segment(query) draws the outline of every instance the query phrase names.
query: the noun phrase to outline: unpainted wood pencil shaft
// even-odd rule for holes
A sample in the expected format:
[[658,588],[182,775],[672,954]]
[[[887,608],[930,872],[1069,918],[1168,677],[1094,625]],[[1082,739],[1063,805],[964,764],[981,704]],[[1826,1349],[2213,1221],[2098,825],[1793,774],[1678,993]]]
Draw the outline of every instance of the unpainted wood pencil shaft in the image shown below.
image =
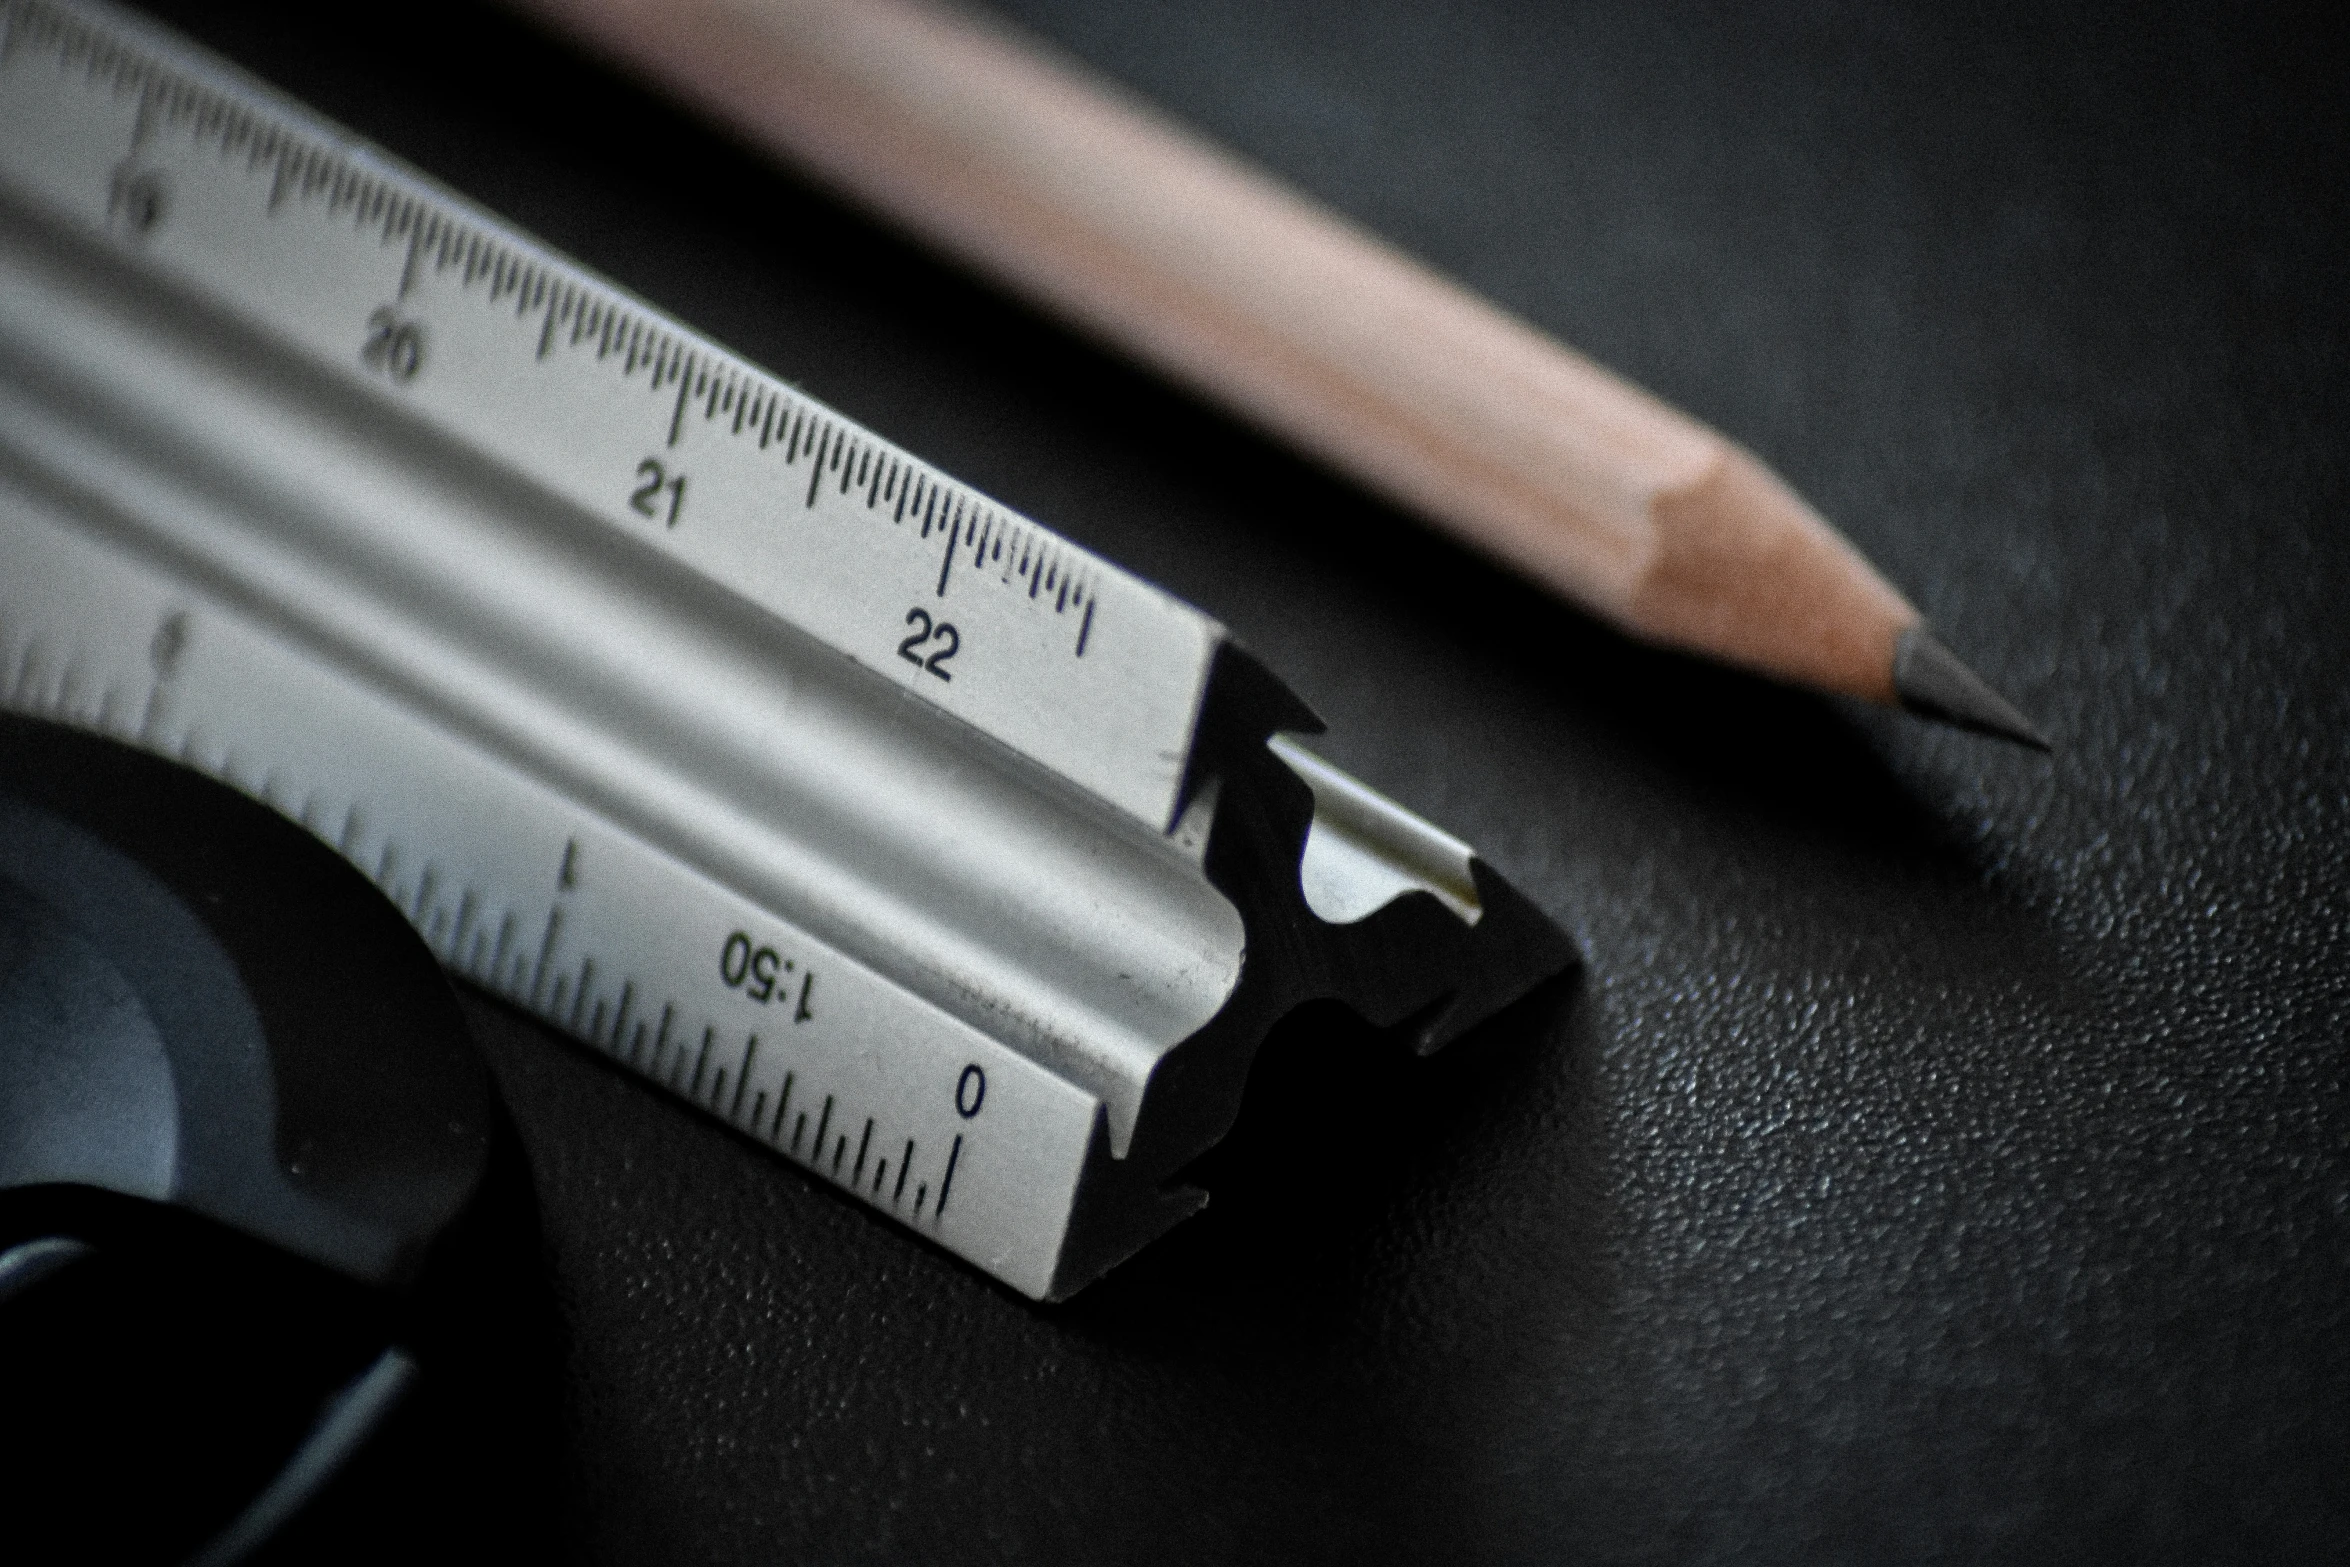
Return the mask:
[[1137,358],[1166,371],[1634,633],[1803,683],[1891,703],[1896,646],[1919,616],[1847,543],[1760,463],[1733,443],[1106,85],[985,24],[905,0],[522,0],[527,7],[631,63],[738,131]]

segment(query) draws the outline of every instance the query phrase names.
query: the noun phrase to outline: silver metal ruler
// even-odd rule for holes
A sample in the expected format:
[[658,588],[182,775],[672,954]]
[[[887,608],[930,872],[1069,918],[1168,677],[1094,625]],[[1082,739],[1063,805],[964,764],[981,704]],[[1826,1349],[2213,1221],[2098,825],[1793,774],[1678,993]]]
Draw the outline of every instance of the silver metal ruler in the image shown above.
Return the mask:
[[1319,723],[1209,617],[953,480],[164,30],[104,5],[0,0],[0,705],[105,732],[195,764],[301,821],[374,877],[450,966],[1032,1297],[1065,1296],[1200,1204],[1179,1173],[1228,1129],[1263,1031],[1302,1000],[1330,995],[1432,1048],[1571,961],[1559,931],[1458,842],[1297,747]]

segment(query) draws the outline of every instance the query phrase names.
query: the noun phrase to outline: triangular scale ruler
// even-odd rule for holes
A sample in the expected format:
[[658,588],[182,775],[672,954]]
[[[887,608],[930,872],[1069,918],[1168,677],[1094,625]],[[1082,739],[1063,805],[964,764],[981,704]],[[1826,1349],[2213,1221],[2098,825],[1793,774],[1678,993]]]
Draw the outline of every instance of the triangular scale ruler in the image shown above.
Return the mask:
[[402,907],[447,964],[1031,1296],[1065,1296],[1199,1205],[1176,1173],[1227,1130],[1264,1030],[1302,1000],[1331,995],[1432,1048],[1571,961],[1558,930],[1456,841],[1297,747],[1313,716],[1206,616],[930,467],[162,29],[105,6],[0,3],[0,705],[102,731],[189,762],[271,804],[333,843]]

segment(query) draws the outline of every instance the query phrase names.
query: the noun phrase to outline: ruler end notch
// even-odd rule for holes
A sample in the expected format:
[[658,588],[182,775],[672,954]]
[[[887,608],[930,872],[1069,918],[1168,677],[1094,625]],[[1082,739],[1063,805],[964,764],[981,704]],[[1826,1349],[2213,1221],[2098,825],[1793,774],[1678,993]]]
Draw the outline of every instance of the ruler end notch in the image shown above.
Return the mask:
[[[1045,1299],[1064,1299],[1206,1204],[1207,1194],[1183,1180],[1183,1171],[1231,1131],[1258,1050],[1276,1023],[1307,1001],[1336,999],[1374,1027],[1427,1055],[1580,962],[1572,941],[1552,919],[1463,844],[1308,755],[1305,769],[1273,736],[1321,726],[1313,714],[1245,651],[1228,642],[1218,650],[1185,797],[1214,785],[1214,814],[1201,864],[1207,879],[1237,907],[1248,935],[1240,983],[1212,1020],[1167,1051],[1153,1066],[1122,1157],[1111,1146],[1106,1119],[1096,1127]],[[1401,837],[1423,832],[1458,849],[1474,898],[1463,900],[1427,883],[1399,892],[1357,918],[1327,920],[1312,907],[1301,874],[1323,794],[1307,780],[1324,772],[1342,781],[1351,811],[1382,814]]]

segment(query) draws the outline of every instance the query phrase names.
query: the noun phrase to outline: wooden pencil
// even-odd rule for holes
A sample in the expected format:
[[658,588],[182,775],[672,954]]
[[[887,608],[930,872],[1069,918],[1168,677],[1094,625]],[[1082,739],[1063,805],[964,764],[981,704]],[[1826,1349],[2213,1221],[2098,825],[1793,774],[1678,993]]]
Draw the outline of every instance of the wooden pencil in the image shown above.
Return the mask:
[[1640,638],[2044,746],[2034,727],[1931,637],[1915,609],[1789,487],[1739,446],[1073,65],[995,25],[913,0],[520,0],[530,10],[1007,287],[1311,453]]

